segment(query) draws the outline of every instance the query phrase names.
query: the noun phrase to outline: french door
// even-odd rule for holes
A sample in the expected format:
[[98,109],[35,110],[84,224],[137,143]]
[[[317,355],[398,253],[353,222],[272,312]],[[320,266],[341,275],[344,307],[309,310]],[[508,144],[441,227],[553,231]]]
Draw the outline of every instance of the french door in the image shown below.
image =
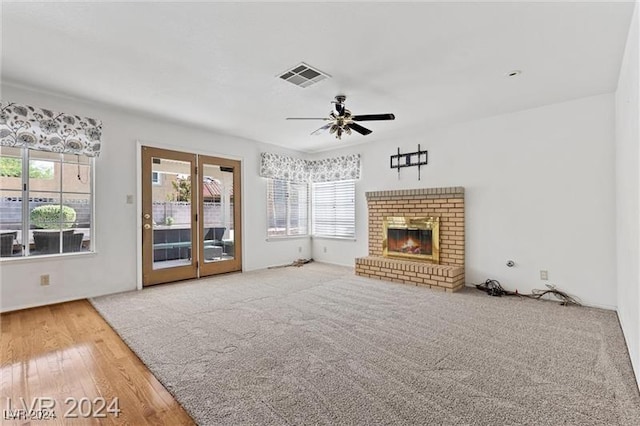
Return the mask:
[[241,270],[241,243],[242,239],[241,218],[240,162],[232,160],[142,146],[142,235],[143,285],[145,286]]
[[242,270],[241,255],[242,251],[241,202],[241,184],[240,161],[199,155],[197,169],[200,176],[198,180],[200,188],[198,192],[202,200],[198,203],[199,213],[199,223],[198,232],[200,237],[198,241],[199,265],[199,275],[204,276]]

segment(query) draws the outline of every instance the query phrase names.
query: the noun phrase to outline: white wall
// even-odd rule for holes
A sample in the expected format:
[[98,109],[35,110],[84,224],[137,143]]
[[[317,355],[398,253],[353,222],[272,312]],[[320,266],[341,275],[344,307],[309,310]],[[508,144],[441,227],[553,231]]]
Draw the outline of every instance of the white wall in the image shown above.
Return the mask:
[[[302,156],[273,146],[133,114],[117,109],[6,85],[2,86],[2,99],[98,118],[104,121],[104,148],[96,168],[96,224],[98,253],[84,256],[2,262],[0,266],[0,311],[136,289],[136,240],[139,234],[135,204],[126,204],[126,194],[136,194],[136,141],[199,153],[243,159],[244,219],[244,270],[256,269],[313,255],[316,260],[353,266],[353,258],[367,254],[367,217],[365,191],[448,186],[466,187],[466,268],[468,284],[495,277],[506,287],[524,292],[545,287],[538,274],[541,269],[549,270],[549,282],[581,298],[584,303],[618,310],[636,372],[640,371],[640,274],[638,264],[640,249],[640,153],[638,149],[638,12],[636,8],[617,93],[601,95],[480,120],[426,132],[411,140],[384,141],[316,154],[313,159],[354,152],[362,154],[363,178],[357,183],[356,242],[314,238],[311,247],[305,238],[266,243],[265,181],[258,177],[259,152],[266,151]],[[428,150],[430,164],[422,169],[422,181],[417,180],[417,169],[389,170],[389,158],[399,145],[402,152],[414,151],[419,143]],[[51,286],[39,286],[39,274],[51,275]],[[517,263],[513,269],[504,265],[509,258]]]
[[[259,152],[266,150],[287,153],[281,148],[132,114],[115,109],[4,85],[1,98],[103,119],[104,125],[104,150],[97,162],[96,193],[96,222],[98,254],[80,257],[2,262],[0,304],[1,311],[133,289],[136,281],[136,241],[138,237],[136,205],[126,204],[126,194],[136,194],[136,140],[212,155],[226,155],[243,158],[245,271],[288,262],[295,258],[312,256],[317,260],[353,266],[353,257],[367,255],[367,218],[365,192],[373,190],[447,186],[466,187],[467,213],[466,221],[467,283],[481,282],[490,277],[499,280],[508,288],[526,291],[545,285],[539,278],[539,270],[548,269],[550,282],[593,305],[611,308],[617,305],[615,279],[615,233],[607,226],[615,219],[614,176],[614,99],[612,95],[602,95],[452,126],[423,134],[411,141],[388,141],[354,146],[345,150],[316,154],[315,159],[354,151],[362,154],[363,174],[357,185],[357,241],[315,239],[310,247],[306,239],[272,242],[265,242],[265,181],[258,177]],[[399,180],[396,171],[388,168],[389,158],[399,145],[403,152],[416,150],[418,142],[429,151],[430,164],[422,169],[422,181],[417,181],[417,169],[402,169]],[[39,274],[51,274],[51,287],[39,286]],[[516,262],[516,267],[508,268],[504,265],[509,258]]]
[[630,29],[616,94],[616,209],[617,261],[618,313],[637,378],[640,384],[640,272],[639,268],[640,250],[640,210],[639,205],[640,179],[639,166],[640,158],[639,143],[640,139],[639,124],[639,87],[639,51],[640,47],[639,18],[640,9],[637,4]]
[[[103,120],[103,150],[96,164],[96,237],[98,253],[84,256],[13,260],[0,262],[0,311],[4,311],[136,289],[136,242],[140,234],[137,224],[136,204],[126,204],[127,193],[135,195],[138,178],[136,171],[136,141],[140,140],[148,144],[210,155],[229,156],[242,159],[243,175],[244,270],[249,270],[288,263],[299,257],[310,257],[310,245],[307,239],[266,242],[266,182],[258,176],[260,152],[267,150],[295,156],[300,154],[270,145],[224,135],[126,112],[122,110],[42,93],[8,85],[2,85],[2,99],[95,118]],[[39,285],[40,274],[50,274],[52,284],[46,288]]]
[[[538,271],[549,270],[549,282],[578,297],[586,304],[614,309],[616,304],[615,264],[614,99],[611,93],[465,123],[420,134],[411,140],[392,140],[371,144],[365,143],[341,150],[316,154],[320,157],[350,153],[362,153],[362,176],[356,185],[356,242],[314,239],[311,246],[314,260],[353,265],[353,258],[367,255],[367,212],[365,191],[453,186],[466,187],[466,284],[482,282],[489,278],[498,279],[505,288],[522,292],[545,288]],[[400,146],[401,152],[416,151],[418,143],[429,152],[429,165],[422,168],[422,181],[417,181],[417,168],[402,169],[400,175],[389,167],[389,158]],[[516,267],[507,268],[506,261],[515,260]]]

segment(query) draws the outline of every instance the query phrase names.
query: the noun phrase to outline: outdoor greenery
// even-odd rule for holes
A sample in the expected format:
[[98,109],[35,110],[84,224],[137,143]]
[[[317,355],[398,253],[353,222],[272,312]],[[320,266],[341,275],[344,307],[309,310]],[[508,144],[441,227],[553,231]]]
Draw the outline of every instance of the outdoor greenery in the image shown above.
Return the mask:
[[[21,177],[22,173],[22,164],[21,159],[10,157],[0,157],[0,176],[5,177]],[[29,177],[35,179],[49,179],[53,178],[53,168],[50,167],[51,163],[34,161],[35,162],[31,162],[29,173]]]
[[191,199],[191,183],[190,177],[185,179],[181,178],[177,178],[176,181],[172,181],[172,184],[177,193],[176,197],[176,201],[189,202]]
[[33,209],[30,214],[30,220],[32,224],[41,229],[51,229],[70,228],[76,220],[76,211],[72,208],[68,206],[52,205],[43,205]]

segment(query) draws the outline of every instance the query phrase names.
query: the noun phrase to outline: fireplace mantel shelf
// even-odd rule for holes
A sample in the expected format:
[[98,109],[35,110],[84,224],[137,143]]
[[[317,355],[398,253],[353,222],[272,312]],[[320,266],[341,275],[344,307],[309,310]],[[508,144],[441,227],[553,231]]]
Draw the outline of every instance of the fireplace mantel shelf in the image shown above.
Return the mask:
[[402,190],[396,190],[374,191],[366,192],[366,199],[384,197],[404,197],[429,196],[433,198],[446,198],[450,195],[457,196],[464,196],[464,187],[446,187],[444,188],[425,188]]

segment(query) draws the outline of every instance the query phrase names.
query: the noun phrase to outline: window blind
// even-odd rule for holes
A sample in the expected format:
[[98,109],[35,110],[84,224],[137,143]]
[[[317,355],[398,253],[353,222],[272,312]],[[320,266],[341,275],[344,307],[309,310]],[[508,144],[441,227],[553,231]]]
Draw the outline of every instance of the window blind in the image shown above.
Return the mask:
[[299,183],[289,182],[289,235],[308,235],[309,219],[308,207],[309,205],[309,192],[307,183]]
[[346,180],[344,181],[323,182],[313,183],[313,236],[344,238],[355,238],[355,180]]
[[267,214],[268,228],[267,235],[270,237],[308,235],[308,229],[309,215],[308,211],[309,205],[309,195],[308,184],[304,183],[289,182],[283,180],[267,179]]

